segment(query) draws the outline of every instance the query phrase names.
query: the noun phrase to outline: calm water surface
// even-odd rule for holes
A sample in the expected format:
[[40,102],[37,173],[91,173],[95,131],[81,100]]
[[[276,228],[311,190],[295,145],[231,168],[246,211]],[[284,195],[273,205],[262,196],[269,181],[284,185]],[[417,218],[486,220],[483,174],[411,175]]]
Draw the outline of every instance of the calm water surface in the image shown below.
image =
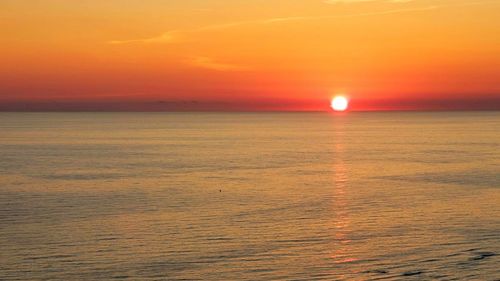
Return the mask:
[[7,280],[340,280],[498,280],[500,276],[500,112],[484,113],[415,113],[283,114],[51,113],[0,113],[0,279]]

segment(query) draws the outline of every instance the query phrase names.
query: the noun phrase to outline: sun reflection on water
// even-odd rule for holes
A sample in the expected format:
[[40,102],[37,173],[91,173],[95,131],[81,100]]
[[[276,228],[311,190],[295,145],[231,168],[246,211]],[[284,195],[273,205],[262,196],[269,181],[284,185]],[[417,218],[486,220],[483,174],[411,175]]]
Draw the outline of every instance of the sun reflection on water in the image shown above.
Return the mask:
[[335,131],[334,157],[333,170],[334,174],[333,183],[333,199],[332,210],[334,217],[333,223],[334,239],[334,248],[331,257],[334,261],[334,263],[340,264],[352,262],[357,260],[357,258],[353,257],[350,248],[351,239],[350,238],[350,224],[348,194],[348,169],[345,162],[345,133],[344,126],[341,122],[334,127]]

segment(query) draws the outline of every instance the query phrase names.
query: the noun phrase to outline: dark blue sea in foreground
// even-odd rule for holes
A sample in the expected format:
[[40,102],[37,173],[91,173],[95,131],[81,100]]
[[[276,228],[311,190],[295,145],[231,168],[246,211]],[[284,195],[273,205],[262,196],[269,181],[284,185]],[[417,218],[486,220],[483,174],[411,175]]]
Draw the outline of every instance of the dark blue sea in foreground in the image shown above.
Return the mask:
[[0,280],[380,280],[500,280],[500,112],[436,113],[394,113],[350,113],[346,114],[306,113],[0,113]]

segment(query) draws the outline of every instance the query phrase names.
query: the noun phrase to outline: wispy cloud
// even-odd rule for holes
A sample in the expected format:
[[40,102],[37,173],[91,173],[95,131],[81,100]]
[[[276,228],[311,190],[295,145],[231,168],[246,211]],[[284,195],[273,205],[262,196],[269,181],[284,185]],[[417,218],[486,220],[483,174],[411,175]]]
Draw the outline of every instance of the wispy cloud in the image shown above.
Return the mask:
[[171,31],[161,34],[161,35],[149,38],[142,39],[120,40],[114,40],[107,42],[110,44],[118,44],[137,43],[159,43],[157,42],[166,43],[173,43],[177,41],[178,41],[178,37],[179,33],[182,33],[182,31]]
[[[192,29],[182,30],[173,30],[154,37],[141,39],[121,40],[116,40],[108,41],[108,43],[113,44],[144,43],[173,43],[181,41],[183,36],[187,34],[206,31],[214,31],[228,29],[248,25],[259,25],[274,24],[286,22],[310,20],[315,20],[358,17],[382,15],[387,14],[392,14],[416,12],[433,10],[438,8],[438,6],[425,6],[427,7],[400,9],[396,9],[380,11],[376,12],[351,14],[330,16],[308,16],[288,17],[264,19],[260,20],[244,21],[232,22],[224,24],[210,25]],[[363,2],[367,0],[359,0]]]
[[166,32],[158,36],[153,37],[149,38],[140,39],[122,40],[116,40],[108,41],[109,44],[116,44],[139,43],[175,43],[183,40],[184,35],[191,33],[194,33],[206,31],[214,31],[228,29],[248,25],[270,24],[289,21],[305,20],[316,19],[320,19],[313,17],[286,17],[284,18],[274,18],[258,20],[233,22],[222,24],[210,25],[197,28],[181,30],[174,30]]
[[199,57],[194,57],[190,58],[186,61],[189,65],[197,67],[202,68],[219,71],[241,71],[248,70],[248,68],[244,66],[234,64],[224,63],[218,62],[213,59],[208,57],[198,56]]
[[[223,24],[210,25],[197,28],[182,30],[174,30],[166,32],[160,35],[149,38],[125,40],[116,40],[108,41],[108,43],[113,44],[144,43],[162,43],[166,44],[180,42],[187,40],[188,34],[207,31],[214,31],[227,29],[250,25],[261,25],[276,24],[295,21],[306,21],[342,18],[350,18],[371,16],[406,13],[430,11],[446,7],[453,7],[499,3],[500,0],[487,0],[483,1],[480,0],[476,1],[469,1],[460,3],[456,2],[454,4],[440,5],[433,5],[420,7],[393,9],[371,12],[329,16],[303,16],[291,17],[273,18],[257,20],[231,22]],[[413,2],[416,0],[324,0],[324,2],[329,4],[344,3],[355,3],[380,1],[396,3]]]

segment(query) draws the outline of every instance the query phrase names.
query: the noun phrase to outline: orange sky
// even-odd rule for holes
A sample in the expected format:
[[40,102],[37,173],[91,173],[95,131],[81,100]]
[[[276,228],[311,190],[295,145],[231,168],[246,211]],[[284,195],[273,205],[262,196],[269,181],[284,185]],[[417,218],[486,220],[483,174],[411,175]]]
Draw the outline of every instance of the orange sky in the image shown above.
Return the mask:
[[353,110],[400,109],[500,109],[500,1],[462,0],[159,0],[42,0],[1,0],[0,8],[0,110],[323,110],[328,108],[330,98],[337,93],[345,93],[350,97]]

